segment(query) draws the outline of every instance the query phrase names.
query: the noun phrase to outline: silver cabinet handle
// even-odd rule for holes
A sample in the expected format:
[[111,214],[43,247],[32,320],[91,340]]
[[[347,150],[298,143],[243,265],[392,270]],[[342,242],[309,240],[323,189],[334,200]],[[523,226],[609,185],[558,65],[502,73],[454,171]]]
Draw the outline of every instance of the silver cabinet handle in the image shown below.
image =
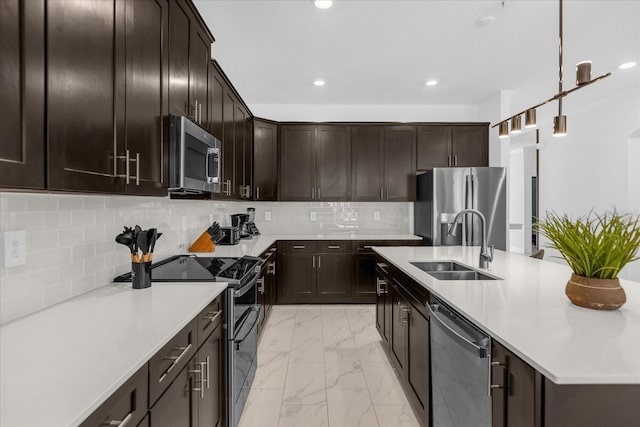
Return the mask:
[[204,399],[204,380],[203,365],[202,363],[198,363],[196,364],[200,365],[200,369],[196,369],[188,370],[189,373],[200,374],[200,379],[195,381],[200,382],[199,387],[195,387],[191,390],[200,392],[200,397]]
[[403,305],[402,307],[401,305],[401,310],[404,315],[404,318],[402,319],[402,323],[407,324],[409,323],[409,316],[411,311],[409,307]]
[[213,321],[218,318],[222,313],[222,310],[217,310],[219,311],[212,311],[208,313],[207,312],[208,316],[204,316],[203,319],[208,320],[211,322],[215,322]]
[[[202,396],[203,398],[204,396],[204,388],[205,384],[208,390],[209,386],[209,382],[208,363],[208,357],[206,362],[199,362],[200,368],[202,372],[201,377],[202,375],[202,383],[201,388],[203,389]],[[206,373],[206,378],[205,375],[205,371]]]
[[126,152],[125,158],[126,166],[125,170],[126,180],[126,184],[129,185],[130,183],[130,150],[127,149]]
[[276,274],[276,267],[275,262],[272,262],[268,264],[268,273],[274,275]]
[[458,165],[457,156],[458,155],[454,155],[454,166],[457,166]]
[[311,198],[314,199],[315,199],[315,188],[312,187],[311,190]]
[[140,153],[136,153],[136,185],[139,186],[140,184]]
[[210,387],[210,375],[209,377],[210,369],[210,356],[207,356],[206,359],[206,379],[207,389],[211,388]]
[[202,123],[202,103],[199,103],[198,106],[198,119],[199,123]]
[[376,278],[377,291],[377,295],[382,295],[386,293],[382,286],[386,284],[386,281],[382,279],[378,278]]
[[177,356],[165,356],[165,359],[172,360],[173,362],[160,378],[159,383],[163,381],[171,371],[180,361],[190,350],[192,346],[190,342],[187,346],[181,347],[175,347],[174,350],[179,350],[182,352]]
[[312,268],[315,268],[315,256],[316,255],[312,256]]
[[320,199],[321,197],[321,191],[319,186],[317,189],[317,198]]
[[259,186],[256,186],[256,200],[259,200],[260,198],[260,191]]
[[307,247],[304,245],[295,245],[294,244],[293,249],[304,249]]
[[231,179],[230,181],[229,179],[225,181],[226,187],[227,187],[226,190],[222,191],[228,196],[232,195],[231,194]]
[[341,246],[337,245],[330,245],[326,247],[329,249],[341,249]]
[[260,277],[262,278],[257,279],[257,291],[262,294],[264,294],[264,277]]
[[322,268],[321,267],[321,257],[322,256],[318,255],[318,269]]
[[125,417],[124,419],[120,420],[112,420],[108,422],[103,424],[104,425],[119,427],[124,427],[129,423],[133,416],[133,412],[129,412]]

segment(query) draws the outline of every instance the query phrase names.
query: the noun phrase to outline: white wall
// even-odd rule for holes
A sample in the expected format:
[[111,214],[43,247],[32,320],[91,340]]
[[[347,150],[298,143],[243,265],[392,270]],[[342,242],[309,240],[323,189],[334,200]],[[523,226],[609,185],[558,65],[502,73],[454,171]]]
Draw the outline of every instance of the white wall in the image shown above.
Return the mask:
[[303,105],[295,104],[253,104],[248,106],[255,116],[278,121],[306,121],[317,122],[328,121],[401,122],[474,122],[479,120],[477,105],[414,105],[410,104],[396,105],[355,105],[341,104],[335,105],[307,104]]
[[[263,234],[299,233],[312,235],[322,233],[346,233],[361,234],[410,233],[412,229],[412,203],[290,202],[227,202],[172,200],[167,197],[140,197],[10,193],[0,193],[0,235],[9,230],[25,230],[27,263],[23,266],[4,268],[4,261],[0,267],[0,324],[107,284],[116,276],[130,270],[130,256],[126,247],[114,243],[114,239],[124,225],[132,226],[139,224],[143,229],[156,227],[163,234],[156,246],[154,260],[185,252],[185,245],[195,240],[213,220],[228,226],[230,213],[244,213],[249,206],[256,207],[256,223]],[[265,223],[263,214],[267,210],[271,211],[272,220]],[[375,211],[380,212],[380,221],[373,221]],[[311,211],[316,213],[317,221],[310,221]],[[186,217],[187,229],[182,229],[182,217]],[[0,259],[3,250],[0,243]]]

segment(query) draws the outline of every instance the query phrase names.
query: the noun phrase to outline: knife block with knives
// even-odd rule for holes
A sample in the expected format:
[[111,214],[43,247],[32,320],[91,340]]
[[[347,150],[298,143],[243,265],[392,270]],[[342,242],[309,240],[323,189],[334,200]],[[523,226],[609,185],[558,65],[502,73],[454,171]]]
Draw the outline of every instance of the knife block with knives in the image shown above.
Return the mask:
[[115,237],[115,241],[128,247],[131,253],[132,267],[132,288],[139,289],[151,287],[151,265],[156,242],[162,234],[157,232],[157,229],[142,230],[137,224],[134,228],[124,226],[124,232]]
[[223,235],[220,227],[218,223],[214,222],[211,226],[196,239],[188,248],[189,252],[214,252],[216,244],[222,239]]

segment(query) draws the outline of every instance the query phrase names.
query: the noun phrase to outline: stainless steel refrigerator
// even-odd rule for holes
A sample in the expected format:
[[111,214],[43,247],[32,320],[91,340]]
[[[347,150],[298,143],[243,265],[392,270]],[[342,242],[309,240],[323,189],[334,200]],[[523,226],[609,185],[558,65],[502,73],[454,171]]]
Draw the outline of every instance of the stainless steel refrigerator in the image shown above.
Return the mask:
[[480,220],[476,215],[466,214],[456,226],[458,230],[454,237],[448,236],[448,229],[457,213],[466,208],[476,209],[483,213],[486,219],[488,245],[495,245],[495,249],[506,250],[507,225],[506,220],[507,211],[506,200],[506,170],[500,167],[436,168],[417,177],[417,195],[414,207],[414,228],[415,234],[423,237],[425,244],[434,246],[457,245],[479,246],[481,242],[481,231]]

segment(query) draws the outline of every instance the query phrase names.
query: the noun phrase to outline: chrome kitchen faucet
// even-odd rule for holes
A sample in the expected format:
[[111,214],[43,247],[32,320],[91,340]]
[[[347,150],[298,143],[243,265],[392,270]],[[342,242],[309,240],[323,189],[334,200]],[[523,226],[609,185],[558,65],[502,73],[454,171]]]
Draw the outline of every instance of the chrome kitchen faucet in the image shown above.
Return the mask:
[[455,236],[456,232],[456,228],[455,226],[461,216],[467,214],[476,214],[480,219],[482,231],[481,250],[479,258],[479,267],[486,269],[489,267],[489,263],[492,262],[494,254],[494,248],[493,244],[490,248],[487,247],[486,226],[486,220],[482,212],[475,209],[464,209],[456,214],[452,224],[449,226],[448,233],[449,236]]

